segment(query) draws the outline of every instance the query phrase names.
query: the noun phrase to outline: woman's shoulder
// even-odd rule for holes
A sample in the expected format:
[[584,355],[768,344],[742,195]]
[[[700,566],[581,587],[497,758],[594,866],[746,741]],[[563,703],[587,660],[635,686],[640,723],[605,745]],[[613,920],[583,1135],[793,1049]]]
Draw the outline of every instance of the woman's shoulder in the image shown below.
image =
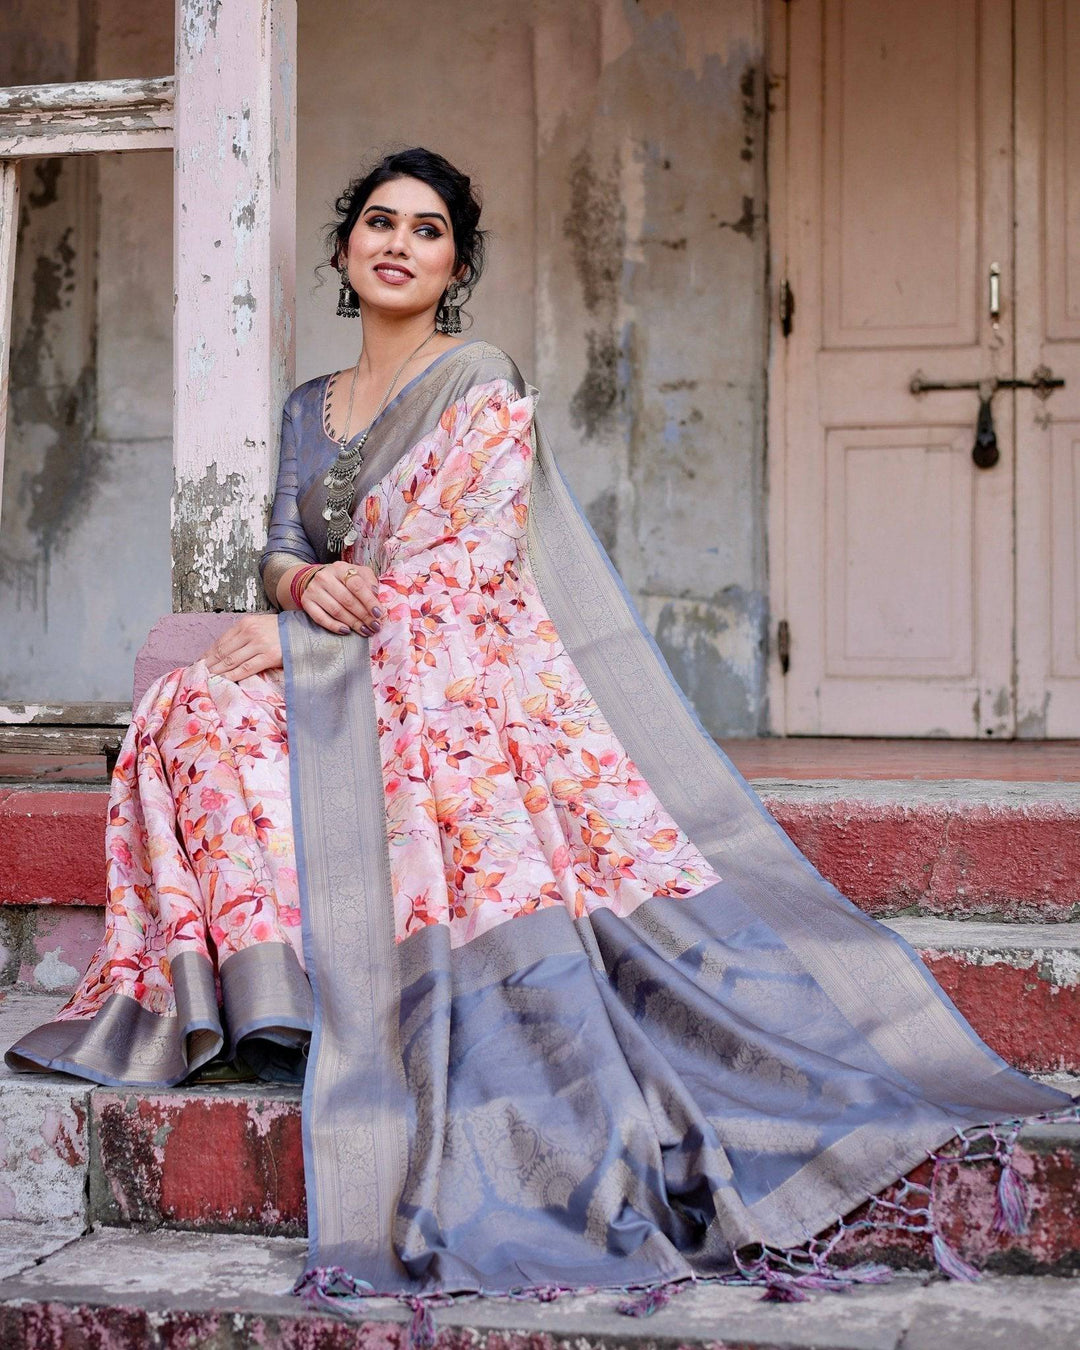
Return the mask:
[[482,384],[498,379],[506,379],[520,396],[526,391],[527,383],[513,358],[498,346],[482,339],[465,342],[449,358],[468,380],[469,384]]
[[307,408],[317,408],[321,419],[321,404],[323,391],[329,375],[321,374],[304,381],[293,388],[284,400],[284,410],[294,419]]

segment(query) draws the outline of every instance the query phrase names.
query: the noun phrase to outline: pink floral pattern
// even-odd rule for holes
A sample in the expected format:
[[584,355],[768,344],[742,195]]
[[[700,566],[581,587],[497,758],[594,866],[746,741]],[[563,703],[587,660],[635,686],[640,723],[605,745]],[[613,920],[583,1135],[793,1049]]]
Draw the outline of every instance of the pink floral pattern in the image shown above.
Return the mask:
[[623,916],[652,896],[692,896],[721,878],[666,812],[604,719],[547,613],[531,572],[526,547],[532,462],[533,396],[518,397],[509,382],[493,380],[447,408],[438,426],[358,505],[353,559],[374,567],[386,617],[370,645],[384,783],[397,941],[432,923],[446,924],[454,947],[511,918],[559,904],[577,918],[602,905]]
[[[471,388],[357,505],[358,539],[346,555],[376,570],[384,618],[369,644],[378,722],[397,941],[430,924],[445,924],[455,947],[509,919],[560,904],[576,919],[602,906],[624,916],[652,896],[694,896],[720,877],[667,813],[601,714],[547,612],[531,571],[526,547],[532,460],[533,398],[498,380]],[[255,942],[289,942],[303,964],[290,804],[285,703],[280,669],[234,683],[209,674],[201,661],[157,680],[137,709],[113,777],[106,843],[109,893],[105,940],[59,1017],[90,1017],[113,992],[126,993],[154,1012],[174,1010],[169,962],[188,949],[221,959]]]
[[128,730],[112,780],[106,833],[107,901],[105,937],[77,988],[57,1015],[59,1019],[89,1017],[115,992],[129,995],[150,1011],[166,1015],[175,1011],[170,965],[185,950],[211,956],[215,965],[235,952],[258,942],[289,942],[303,963],[291,816],[283,675],[279,669],[236,682],[210,675],[203,661],[161,677],[147,691]]

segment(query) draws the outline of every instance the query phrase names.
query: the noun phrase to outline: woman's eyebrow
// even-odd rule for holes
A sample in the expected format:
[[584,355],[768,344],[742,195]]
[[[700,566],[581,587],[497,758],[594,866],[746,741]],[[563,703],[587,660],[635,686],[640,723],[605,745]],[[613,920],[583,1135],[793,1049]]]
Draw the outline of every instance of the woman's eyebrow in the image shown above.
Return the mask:
[[[413,214],[416,219],[432,218],[440,221],[448,228],[445,217],[440,212],[418,212]],[[399,214],[395,209],[382,206],[376,204],[372,204],[365,209],[364,215],[371,211],[379,211],[383,213],[395,216]]]

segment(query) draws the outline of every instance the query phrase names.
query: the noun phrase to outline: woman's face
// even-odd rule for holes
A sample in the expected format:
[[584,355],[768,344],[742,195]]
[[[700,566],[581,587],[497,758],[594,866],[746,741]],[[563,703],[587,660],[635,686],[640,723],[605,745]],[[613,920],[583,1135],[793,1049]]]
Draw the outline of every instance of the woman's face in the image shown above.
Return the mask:
[[448,210],[442,198],[429,185],[410,176],[382,184],[372,192],[348,238],[348,276],[363,305],[405,317],[435,309],[454,272],[455,249]]

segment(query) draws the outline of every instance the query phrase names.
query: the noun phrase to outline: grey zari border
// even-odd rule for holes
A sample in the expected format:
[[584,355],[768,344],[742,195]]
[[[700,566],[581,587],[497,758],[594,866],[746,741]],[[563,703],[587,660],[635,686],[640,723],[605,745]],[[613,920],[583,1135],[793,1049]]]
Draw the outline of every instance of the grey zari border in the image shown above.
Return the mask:
[[292,807],[304,929],[305,963],[314,993],[315,1022],[302,1098],[303,1138],[308,1207],[309,1259],[317,1252],[319,1265],[354,1264],[358,1258],[388,1288],[401,1286],[404,1274],[394,1254],[391,1231],[407,1164],[405,1073],[397,1040],[400,997],[382,779],[367,638],[331,634],[297,611],[284,611],[279,617],[289,715]]
[[213,967],[208,957],[192,951],[182,953],[170,962],[176,1009],[172,1015],[156,1014],[125,993],[113,993],[98,1012],[89,1018],[54,1019],[30,1030],[5,1052],[5,1064],[18,1071],[65,1071],[108,1086],[157,1087],[177,1085],[223,1051],[229,1059],[254,1037],[286,1045],[301,1045],[309,1038],[313,1017],[311,989],[293,948],[284,942],[263,942],[232,954],[220,963],[223,1006],[218,1005]]
[[[988,1123],[1069,1107],[1071,1097],[1014,1069],[976,1035],[907,941],[860,910],[820,874],[790,840],[703,725],[676,680],[563,475],[536,418],[528,538],[529,566],[548,613],[606,720],[662,803],[739,899],[775,931],[842,1014],[866,1036],[873,1048],[929,1101],[956,1105],[959,1122]],[[776,1245],[799,1243],[893,1181],[956,1134],[952,1123],[899,1135],[867,1127],[841,1138],[753,1209]]]

